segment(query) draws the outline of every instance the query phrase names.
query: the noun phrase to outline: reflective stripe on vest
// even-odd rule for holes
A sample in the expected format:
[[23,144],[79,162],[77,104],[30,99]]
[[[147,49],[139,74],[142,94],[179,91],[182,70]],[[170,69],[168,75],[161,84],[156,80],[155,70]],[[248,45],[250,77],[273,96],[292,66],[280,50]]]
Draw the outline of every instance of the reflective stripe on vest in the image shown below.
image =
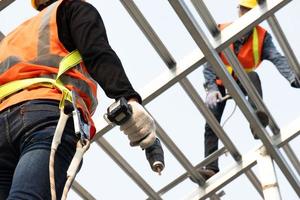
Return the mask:
[[[62,1],[61,0],[52,4],[37,15],[25,22],[16,29],[1,41],[0,46],[0,85],[2,85],[16,80],[45,77],[50,76],[59,78],[62,83],[69,89],[74,89],[82,98],[85,102],[91,114],[95,111],[97,104],[97,84],[89,75],[79,55],[80,59],[76,64],[67,69],[62,70],[59,65],[69,53],[64,47],[62,43],[59,41],[56,20],[56,14],[57,8]],[[79,54],[78,52],[71,52],[75,54]]]

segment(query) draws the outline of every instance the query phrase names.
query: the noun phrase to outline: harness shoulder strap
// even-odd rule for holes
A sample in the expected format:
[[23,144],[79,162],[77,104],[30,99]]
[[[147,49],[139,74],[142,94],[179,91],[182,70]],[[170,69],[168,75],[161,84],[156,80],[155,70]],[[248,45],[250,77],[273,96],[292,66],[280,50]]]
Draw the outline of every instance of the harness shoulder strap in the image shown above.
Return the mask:
[[61,75],[70,69],[79,64],[82,60],[82,58],[78,50],[74,50],[62,59],[59,65],[59,70],[56,79],[59,79]]

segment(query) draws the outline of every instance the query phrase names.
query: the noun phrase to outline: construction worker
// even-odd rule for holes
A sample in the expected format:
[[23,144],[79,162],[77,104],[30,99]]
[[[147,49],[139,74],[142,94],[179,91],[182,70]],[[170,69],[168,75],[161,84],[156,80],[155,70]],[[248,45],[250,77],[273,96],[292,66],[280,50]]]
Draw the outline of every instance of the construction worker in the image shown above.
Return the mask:
[[[154,121],[141,104],[141,97],[133,88],[125,73],[119,58],[109,45],[105,28],[99,13],[94,7],[85,1],[77,0],[32,0],[32,6],[40,12],[36,15],[23,23],[5,37],[0,44],[0,88],[5,94],[1,93],[0,104],[0,161],[0,199],[39,199],[43,200],[51,199],[48,168],[51,143],[60,115],[60,108],[65,110],[70,99],[80,111],[83,122],[90,126],[88,139],[92,139],[95,132],[91,117],[97,106],[96,92],[98,83],[109,98],[117,99],[124,97],[132,107],[132,117],[119,127],[128,136],[130,143],[145,149],[156,141]],[[64,185],[66,181],[66,172],[75,151],[78,138],[74,133],[74,124],[73,118],[69,118],[64,129],[60,145],[57,150],[55,161],[55,175],[56,195],[57,199],[61,199]],[[68,68],[60,74],[60,63],[68,64]],[[79,58],[83,58],[72,67],[70,63]],[[75,93],[77,100],[70,95]]]
[[[292,87],[299,88],[300,86],[295,74],[291,69],[286,58],[279,53],[272,41],[272,37],[265,29],[260,26],[256,26],[255,28],[229,46],[234,52],[247,73],[251,81],[262,98],[262,92],[261,83],[258,75],[254,70],[261,65],[262,60],[269,60],[274,64],[283,77],[288,80]],[[220,122],[227,100],[221,101],[222,97],[226,95],[226,89],[223,85],[221,80],[217,76],[210,64],[206,63],[203,70],[205,81],[204,85],[207,91],[206,102],[207,105],[218,121]],[[206,122],[204,135],[205,145],[205,157],[206,157],[218,149],[218,138],[208,124]],[[206,180],[219,171],[218,160],[215,160],[203,168],[198,170],[199,172]],[[239,0],[239,4],[238,8],[240,17],[257,5],[257,0]],[[235,79],[245,95],[247,95],[245,90],[241,85],[230,65],[223,54],[224,53],[220,53],[221,58],[229,71]],[[269,121],[267,116],[264,112],[258,111],[256,114],[263,126],[266,127]],[[252,100],[250,98],[249,101],[250,105],[256,110],[256,108]],[[219,24],[220,29],[226,28],[225,27],[230,24]],[[258,139],[257,135],[253,132],[251,127],[250,127],[255,139]]]

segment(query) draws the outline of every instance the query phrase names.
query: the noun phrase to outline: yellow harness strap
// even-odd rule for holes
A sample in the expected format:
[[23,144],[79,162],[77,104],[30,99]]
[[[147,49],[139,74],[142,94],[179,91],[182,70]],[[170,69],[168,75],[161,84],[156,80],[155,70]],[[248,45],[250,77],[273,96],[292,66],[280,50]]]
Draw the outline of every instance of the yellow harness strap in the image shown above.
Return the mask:
[[254,64],[255,64],[254,68],[256,68],[259,62],[259,42],[258,35],[256,27],[253,30],[253,45],[252,49],[253,48]]
[[62,59],[59,65],[59,70],[57,75],[56,80],[59,79],[60,76],[68,70],[77,65],[82,61],[82,58],[78,50],[74,50]]
[[40,85],[48,87],[54,86],[62,92],[62,99],[60,102],[60,108],[63,108],[65,100],[72,102],[72,98],[71,91],[63,85],[61,81],[59,80],[60,76],[68,70],[80,63],[82,59],[80,53],[76,50],[70,53],[62,59],[59,65],[59,70],[56,79],[48,78],[31,78],[19,80],[12,81],[0,86],[0,100],[21,90],[29,87],[35,85]]

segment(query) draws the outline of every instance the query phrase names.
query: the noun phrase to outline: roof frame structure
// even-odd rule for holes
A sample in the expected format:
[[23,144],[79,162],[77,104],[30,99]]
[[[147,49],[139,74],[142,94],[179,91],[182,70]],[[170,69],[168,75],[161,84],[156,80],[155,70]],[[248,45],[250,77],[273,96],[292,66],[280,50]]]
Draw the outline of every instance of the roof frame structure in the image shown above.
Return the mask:
[[[219,30],[215,21],[202,0],[190,0],[214,39],[210,41],[188,8],[183,0],[168,0],[169,4],[177,14],[199,48],[180,61],[176,61],[144,16],[132,0],[120,0],[121,3],[144,34],[165,64],[170,70],[163,73],[143,90],[141,94],[144,106],[178,82],[222,142],[224,146],[194,167],[191,163],[163,129],[156,120],[158,135],[165,145],[187,172],[181,175],[160,190],[156,192],[139,174],[102,136],[114,127],[104,122],[93,141],[105,151],[119,166],[145,193],[151,199],[162,199],[161,196],[179,184],[189,176],[198,181],[199,186],[187,199],[204,199],[213,195],[223,187],[244,173],[261,196],[265,195],[260,181],[251,169],[257,162],[261,153],[266,150],[271,156],[287,179],[296,193],[300,198],[300,185],[299,180],[280,151],[282,147],[295,170],[300,176],[300,163],[292,149],[288,143],[300,134],[300,119],[298,119],[285,129],[280,129],[271,114],[254,88],[242,67],[232,51],[228,48],[229,44],[250,30],[264,20],[268,22],[295,73],[300,77],[300,70],[299,63],[275,16],[276,12],[293,0],[260,0],[260,6],[253,9],[244,16],[235,21],[223,31]],[[187,77],[192,72],[207,61],[211,63],[218,76],[223,80],[224,84],[250,123],[257,130],[263,144],[264,145],[242,156],[236,147],[209,110]],[[218,55],[222,50],[225,54],[237,73],[250,98],[254,101],[258,109],[267,113],[270,118],[270,128],[273,135],[269,134],[260,123],[254,111],[245,99],[243,93],[229,74]],[[222,172],[205,182],[202,176],[196,172],[196,169],[223,155],[225,152],[229,152],[235,161],[229,170]],[[72,186],[73,190],[84,199],[96,199],[83,187],[75,180]],[[0,11],[15,1],[13,0],[0,0]]]

